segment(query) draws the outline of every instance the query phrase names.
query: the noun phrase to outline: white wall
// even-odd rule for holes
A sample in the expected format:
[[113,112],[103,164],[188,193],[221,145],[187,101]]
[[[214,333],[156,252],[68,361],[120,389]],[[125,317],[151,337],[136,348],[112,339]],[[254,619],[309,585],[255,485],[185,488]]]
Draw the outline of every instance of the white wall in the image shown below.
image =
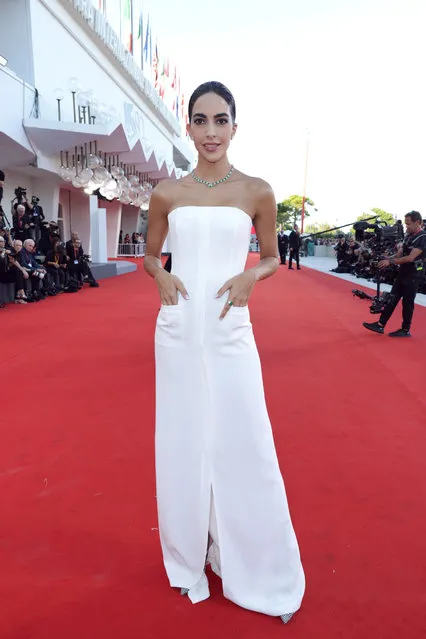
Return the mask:
[[64,224],[65,240],[70,239],[70,231],[77,231],[80,235],[82,241],[84,252],[90,253],[90,223],[89,200],[88,196],[82,191],[61,189],[59,198],[62,205],[64,216],[66,223]]
[[29,201],[34,192],[34,181],[33,179],[14,171],[5,170],[5,178],[4,191],[2,203],[2,206],[9,220],[10,224],[12,224],[11,204],[11,200],[15,197],[14,190],[19,186],[23,188],[27,188],[27,197]]
[[[31,0],[32,13],[35,83],[40,93],[41,118],[48,120],[57,120],[57,105],[54,95],[55,88],[68,89],[68,81],[70,77],[77,77],[83,88],[95,91],[98,100],[116,108],[124,120],[124,106],[126,102],[133,102],[141,112],[144,125],[140,135],[145,135],[163,157],[169,161],[173,161],[173,146],[172,141],[174,137],[145,103],[141,93],[136,91],[126,80],[124,74],[120,74],[107,52],[103,53],[103,46],[93,33],[87,33],[85,28],[72,19],[70,12],[56,0],[47,0],[51,11],[39,0]],[[63,121],[72,121],[73,117],[71,93],[62,102]],[[52,55],[52,52],[60,52],[66,50],[67,55]]]
[[135,207],[128,205],[123,205],[122,209],[121,224],[121,228],[123,231],[123,240],[127,233],[131,236],[133,232],[136,232],[138,225],[139,209]]
[[106,208],[107,214],[106,218],[107,224],[107,252],[108,258],[113,258],[117,257],[117,252],[122,212],[122,205],[119,201],[107,202],[101,201],[99,205],[103,208]]
[[4,56],[8,61],[8,67],[13,71],[21,78],[30,84],[34,85],[34,75],[32,51],[32,43],[30,5],[30,0],[0,0],[0,55]]
[[[30,115],[34,100],[34,91],[28,87],[18,78],[13,75],[8,69],[0,67],[0,94],[1,98],[0,105],[0,132],[11,138],[11,145],[7,145],[5,140],[1,140],[0,153],[0,163],[3,168],[11,166],[28,164],[35,155],[22,125],[22,120]],[[1,39],[0,41],[0,55],[2,51]],[[13,141],[17,142],[22,148],[13,143]]]

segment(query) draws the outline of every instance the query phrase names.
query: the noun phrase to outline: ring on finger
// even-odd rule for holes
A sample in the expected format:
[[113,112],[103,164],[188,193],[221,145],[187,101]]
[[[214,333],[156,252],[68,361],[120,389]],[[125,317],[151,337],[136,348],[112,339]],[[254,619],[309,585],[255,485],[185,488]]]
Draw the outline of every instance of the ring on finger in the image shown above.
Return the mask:
[[228,301],[228,305],[229,307],[233,306],[233,301],[229,300],[231,301]]

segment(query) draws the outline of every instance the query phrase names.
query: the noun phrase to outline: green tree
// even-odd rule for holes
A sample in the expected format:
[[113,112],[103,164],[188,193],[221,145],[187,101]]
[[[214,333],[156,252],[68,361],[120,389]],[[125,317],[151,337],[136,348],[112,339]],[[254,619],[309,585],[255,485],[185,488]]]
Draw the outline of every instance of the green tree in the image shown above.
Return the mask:
[[393,225],[396,221],[394,216],[390,213],[378,208],[372,208],[369,213],[364,213],[357,218],[357,221],[365,220],[366,218],[371,217],[375,215],[385,222],[389,225]]
[[321,233],[321,238],[327,239],[330,238],[335,237],[335,232],[328,230],[334,227],[328,223],[320,223],[316,222],[318,223],[313,223],[307,224],[305,228],[305,232],[309,234]]
[[[277,205],[277,223],[281,225],[285,229],[290,229],[301,219],[302,213],[302,209],[303,197],[299,195],[292,195]],[[312,209],[316,211],[314,203],[311,199],[305,197],[305,218],[309,217]]]

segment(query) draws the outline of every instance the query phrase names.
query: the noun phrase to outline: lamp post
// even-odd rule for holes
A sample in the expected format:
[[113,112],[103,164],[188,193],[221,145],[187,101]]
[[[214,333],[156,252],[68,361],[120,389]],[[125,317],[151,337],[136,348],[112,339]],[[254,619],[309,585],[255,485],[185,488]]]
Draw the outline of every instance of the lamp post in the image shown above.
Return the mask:
[[54,93],[57,103],[58,120],[60,123],[61,119],[61,102],[64,98],[64,92],[61,88],[57,88]]
[[308,162],[309,154],[309,128],[306,131],[306,139],[305,160],[304,179],[304,183],[302,201],[301,229],[302,235],[304,231],[305,213],[306,190],[307,182]]
[[70,90],[72,94],[73,104],[73,111],[74,121],[76,124],[77,120],[76,97],[76,96],[81,90],[81,86],[77,78],[73,77],[71,77],[68,84]]

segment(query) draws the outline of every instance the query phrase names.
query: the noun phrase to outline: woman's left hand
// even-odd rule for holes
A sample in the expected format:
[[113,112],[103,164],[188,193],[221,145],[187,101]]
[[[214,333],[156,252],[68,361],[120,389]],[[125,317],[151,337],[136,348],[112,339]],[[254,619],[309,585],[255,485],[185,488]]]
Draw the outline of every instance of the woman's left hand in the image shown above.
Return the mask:
[[227,314],[232,306],[241,307],[247,306],[248,302],[257,280],[254,270],[248,270],[232,278],[223,285],[218,292],[216,297],[220,298],[229,290],[229,295],[226,303],[223,309],[219,319],[223,319]]

